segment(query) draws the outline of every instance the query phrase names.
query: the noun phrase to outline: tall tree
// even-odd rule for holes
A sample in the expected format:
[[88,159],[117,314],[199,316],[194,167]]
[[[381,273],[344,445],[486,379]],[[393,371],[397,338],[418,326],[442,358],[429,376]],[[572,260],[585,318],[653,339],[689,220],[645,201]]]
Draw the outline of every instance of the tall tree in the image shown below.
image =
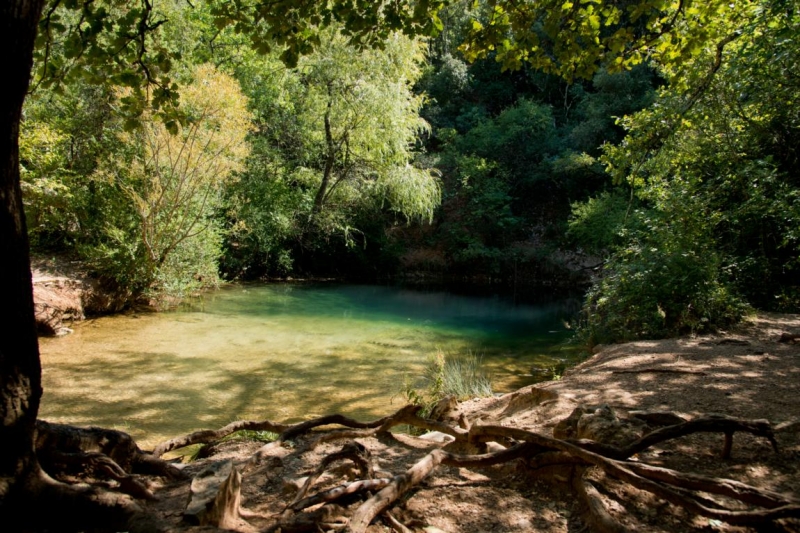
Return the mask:
[[19,480],[37,475],[38,467],[34,453],[33,432],[42,391],[40,362],[33,313],[32,287],[26,222],[24,217],[20,183],[18,138],[22,107],[28,89],[33,57],[33,50],[38,21],[44,4],[44,0],[19,0],[3,3],[0,7],[0,45],[3,51],[2,68],[6,81],[5,97],[0,100],[0,126],[2,133],[0,148],[0,253],[4,257],[0,264],[0,299],[3,303],[0,313],[0,439],[3,443],[3,452],[0,456],[0,509],[6,510],[8,498]]

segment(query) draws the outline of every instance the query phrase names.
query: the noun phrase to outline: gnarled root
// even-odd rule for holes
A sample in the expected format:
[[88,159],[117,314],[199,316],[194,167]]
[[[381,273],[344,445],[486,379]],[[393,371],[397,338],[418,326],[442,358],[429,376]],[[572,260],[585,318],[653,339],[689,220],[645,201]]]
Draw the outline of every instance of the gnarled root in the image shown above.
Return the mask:
[[[621,482],[695,514],[735,525],[760,527],[780,518],[800,518],[800,503],[787,496],[730,480],[679,472],[627,459],[655,445],[696,433],[716,432],[724,436],[722,456],[730,456],[735,432],[744,432],[767,439],[777,453],[778,447],[770,424],[762,420],[747,420],[718,416],[705,416],[689,420],[661,415],[658,419],[677,422],[660,428],[625,446],[614,446],[590,440],[558,439],[518,428],[477,424],[452,426],[444,422],[419,417],[419,407],[409,405],[388,416],[365,424],[339,415],[332,415],[289,426],[283,426],[267,422],[238,422],[216,431],[199,432],[167,442],[156,449],[158,453],[189,443],[209,442],[242,428],[269,428],[280,432],[279,440],[262,448],[253,461],[289,440],[296,441],[297,450],[307,451],[332,440],[377,437],[388,434],[391,428],[401,425],[442,432],[454,438],[459,450],[474,450],[493,442],[493,453],[458,454],[436,447],[406,471],[391,478],[372,479],[370,458],[365,447],[353,441],[323,459],[277,518],[274,528],[284,531],[313,531],[321,527],[358,533],[364,532],[372,521],[387,511],[393,503],[406,496],[441,465],[471,468],[483,468],[515,461],[531,471],[563,464],[573,471],[568,487],[582,504],[585,521],[593,530],[614,533],[626,530],[605,507],[599,488],[610,482]],[[330,465],[339,460],[351,460],[355,465],[361,478],[309,495],[314,484]],[[346,509],[344,502],[347,496],[374,493],[354,508]],[[735,502],[730,508],[712,502],[702,494],[719,495]],[[589,469],[600,469],[606,481],[590,481],[586,475]],[[396,525],[388,515],[385,520],[401,531],[402,524]],[[320,430],[334,424],[341,428]]]
[[156,458],[140,450],[130,435],[120,431],[97,428],[82,428],[38,420],[36,426],[36,450],[38,459],[45,472],[57,479],[67,474],[112,479],[120,485],[118,490],[139,499],[155,499],[154,495],[138,477],[137,474],[159,475],[171,479],[181,479],[182,473],[175,466]]

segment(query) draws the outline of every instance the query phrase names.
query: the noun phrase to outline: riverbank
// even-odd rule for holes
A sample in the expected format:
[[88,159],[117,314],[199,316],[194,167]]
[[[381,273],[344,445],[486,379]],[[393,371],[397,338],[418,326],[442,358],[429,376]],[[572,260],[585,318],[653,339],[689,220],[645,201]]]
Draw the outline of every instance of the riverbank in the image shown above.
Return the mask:
[[[566,373],[561,380],[534,385],[500,397],[461,402],[449,418],[522,429],[549,436],[578,406],[591,410],[607,404],[620,420],[632,419],[636,411],[663,412],[689,420],[711,413],[750,419],[767,419],[774,427],[780,450],[776,454],[764,439],[737,432],[731,457],[721,459],[722,437],[717,433],[701,433],[662,443],[636,455],[634,461],[695,474],[732,479],[800,501],[800,383],[800,344],[795,340],[800,333],[800,315],[761,314],[735,330],[711,336],[638,342],[600,348],[590,359]],[[410,492],[407,498],[392,508],[392,515],[408,529],[379,522],[367,531],[463,532],[486,531],[531,531],[557,533],[587,531],[586,517],[568,482],[570,470],[530,470],[515,461],[488,468],[440,467]],[[186,471],[195,475],[210,463],[230,459],[247,470],[242,482],[242,505],[247,511],[249,525],[242,523],[235,529],[242,531],[260,530],[274,522],[308,476],[328,455],[341,449],[343,441],[308,446],[313,434],[261,450],[260,469],[244,467],[263,443],[245,440],[228,441],[205,450],[214,456],[188,465]],[[624,483],[610,482],[599,497],[608,514],[626,531],[671,532],[729,531],[748,532],[765,531],[765,525],[734,527],[721,521],[698,516]],[[356,440],[370,452],[377,475],[392,477],[405,471],[448,438],[435,434],[421,438],[399,435],[392,439],[365,437]],[[179,518],[188,495],[188,484],[165,487],[150,508],[175,528],[184,529]],[[327,471],[317,483],[324,488],[338,484],[349,470],[345,468]],[[800,531],[799,521],[783,520],[768,526],[769,531]],[[706,495],[706,505],[723,503],[719,496]]]

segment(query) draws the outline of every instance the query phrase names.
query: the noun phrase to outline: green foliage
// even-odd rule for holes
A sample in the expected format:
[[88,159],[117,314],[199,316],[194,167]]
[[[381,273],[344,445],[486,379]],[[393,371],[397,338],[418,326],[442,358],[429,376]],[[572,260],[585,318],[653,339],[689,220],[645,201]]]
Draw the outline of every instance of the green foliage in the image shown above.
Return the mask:
[[[428,127],[418,114],[423,98],[412,94],[410,87],[419,76],[422,59],[420,44],[400,35],[394,35],[387,39],[382,50],[365,50],[358,53],[337,35],[327,35],[318,52],[302,59],[295,74],[305,79],[300,85],[298,121],[303,124],[307,137],[303,141],[310,153],[304,154],[304,165],[297,170],[300,178],[315,189],[313,215],[319,215],[331,204],[351,204],[370,197],[388,200],[390,208],[410,219],[430,220],[439,200],[439,185],[429,170],[417,168],[411,164],[413,156],[411,149],[417,137]],[[349,224],[328,210],[329,217],[322,224],[323,232]]]
[[34,58],[35,62],[33,86],[36,90],[47,89],[63,90],[63,85],[84,82],[94,85],[126,87],[131,93],[119,102],[119,108],[127,117],[129,126],[135,125],[135,118],[143,112],[148,104],[161,111],[167,124],[173,129],[179,117],[174,112],[178,99],[178,87],[171,73],[175,56],[161,39],[163,25],[167,22],[172,5],[168,3],[156,5],[149,1],[131,2],[120,0],[95,1],[49,1],[40,20]]
[[701,333],[726,327],[738,321],[749,309],[726,282],[722,275],[720,256],[714,252],[712,236],[706,233],[705,228],[685,227],[698,221],[666,219],[654,212],[639,212],[638,216],[642,218],[643,230],[630,233],[626,244],[617,248],[606,263],[602,279],[592,287],[586,298],[585,315],[580,335],[589,345],[645,338],[658,338],[687,333]]
[[21,130],[21,178],[30,237],[33,245],[42,248],[68,248],[76,243],[94,240],[99,233],[103,215],[125,211],[119,204],[120,195],[111,188],[97,182],[91,178],[97,166],[98,160],[111,151],[117,143],[115,137],[120,124],[111,111],[112,92],[107,88],[87,86],[83,83],[75,83],[57,95],[43,91],[27,98]]
[[378,3],[362,0],[351,2],[317,2],[309,0],[287,2],[256,2],[249,4],[225,2],[213,2],[212,13],[216,28],[232,27],[236,32],[247,35],[258,52],[264,55],[279,49],[281,60],[291,67],[296,66],[301,55],[308,54],[325,40],[324,29],[331,25],[341,28],[341,32],[354,47],[372,46],[381,48],[398,33],[410,36],[434,34],[442,28],[442,23],[436,14],[447,2],[443,0],[427,0],[423,2],[400,2]]
[[602,280],[593,288],[587,301],[587,336],[600,341],[659,336],[723,327],[740,318],[749,304],[768,309],[796,310],[800,275],[798,229],[800,217],[800,183],[797,170],[800,119],[795,104],[800,94],[792,69],[800,54],[796,40],[785,38],[800,31],[800,16],[774,2],[736,5],[735,12],[721,12],[713,23],[730,33],[720,40],[700,43],[690,59],[662,69],[670,83],[660,90],[654,106],[620,120],[629,133],[620,145],[606,147],[604,160],[615,181],[630,195],[631,188],[640,209],[620,233],[617,207],[607,218],[596,214],[613,196],[600,197],[577,208],[573,226],[576,238],[588,239],[594,228],[609,228],[621,238],[616,241],[597,240],[615,246]]
[[751,3],[733,3],[716,0],[705,2],[691,2],[645,1],[629,3],[601,0],[575,2],[560,0],[523,1],[491,0],[481,4],[483,8],[482,17],[473,21],[466,42],[460,47],[469,61],[493,56],[505,69],[518,69],[525,65],[572,80],[581,78],[590,79],[602,65],[617,71],[635,66],[648,59],[677,69],[686,61],[700,54],[704,44],[726,35],[731,27],[725,23],[732,19],[745,20],[751,9]]
[[130,202],[137,219],[134,228],[109,225],[108,231],[120,245],[127,239],[134,241],[123,247],[130,251],[123,262],[103,265],[108,273],[130,272],[129,257],[134,261],[135,282],[125,275],[125,280],[135,292],[146,290],[158,294],[186,292],[196,285],[214,283],[221,242],[219,223],[214,219],[215,211],[221,207],[222,189],[242,167],[250,149],[244,140],[251,127],[246,102],[236,82],[208,64],[196,68],[194,82],[184,88],[181,110],[190,120],[173,135],[165,124],[151,119],[143,121],[138,129],[120,134],[121,144],[126,147],[109,158],[98,172],[98,179],[109,181],[119,187]]
[[30,239],[36,244],[46,239],[46,234],[54,234],[54,229],[65,223],[63,212],[70,199],[69,180],[69,171],[62,166],[67,148],[67,136],[45,121],[28,120],[20,135],[20,169],[22,190],[24,195]]
[[237,72],[252,99],[258,122],[258,130],[252,137],[254,150],[240,181],[229,190],[235,260],[225,267],[243,274],[244,267],[252,266],[250,274],[286,275],[293,265],[293,247],[316,253],[329,246],[363,246],[375,237],[367,237],[365,219],[377,217],[387,223],[429,221],[440,201],[440,186],[434,170],[416,165],[414,148],[417,138],[428,126],[418,115],[423,98],[412,93],[411,86],[421,73],[423,58],[421,44],[398,34],[388,37],[381,50],[358,50],[333,31],[321,33],[317,51],[301,58],[296,68],[287,68],[275,57],[251,58]]
[[[178,2],[127,4],[111,1],[54,3],[42,22],[37,78],[40,89],[57,88],[67,93],[84,83],[112,83],[129,88],[114,104],[125,112],[85,129],[100,140],[78,160],[65,154],[48,160],[41,149],[28,149],[27,197],[38,241],[76,243],[106,261],[115,256],[117,277],[142,286],[173,286],[151,267],[138,268],[136,257],[167,265],[158,249],[174,252],[162,236],[181,233],[167,223],[134,246],[143,220],[149,220],[154,188],[123,164],[124,179],[100,179],[94,168],[102,152],[121,162],[141,159],[132,148],[103,145],[124,126],[136,134],[134,116],[149,124],[161,121],[164,131],[179,135],[192,125],[192,111],[179,104],[177,82],[188,84],[196,64],[212,62],[239,78],[258,123],[250,138],[253,150],[236,183],[230,180],[214,191],[213,207],[201,217],[208,229],[206,244],[175,245],[173,271],[188,284],[207,279],[220,235],[226,234],[224,267],[228,272],[285,275],[319,255],[329,260],[344,243],[366,263],[399,251],[395,238],[403,224],[436,219],[435,227],[414,233],[463,274],[508,277],[521,261],[538,260],[560,243],[571,204],[576,212],[569,235],[583,247],[597,251],[623,244],[635,221],[630,208],[663,208],[638,191],[620,223],[622,196],[615,195],[579,206],[591,192],[607,188],[607,177],[599,161],[600,145],[620,141],[625,128],[637,130],[631,119],[613,120],[650,104],[657,79],[648,68],[635,67],[646,56],[661,66],[661,77],[682,95],[639,122],[666,125],[652,135],[628,136],[617,158],[610,149],[604,161],[620,183],[630,174],[635,188],[657,173],[634,160],[654,152],[644,139],[668,137],[688,100],[697,105],[694,88],[706,84],[709,59],[742,41],[737,35],[761,16],[784,13],[770,4],[635,2],[625,6],[610,2],[452,2],[392,3],[349,2],[205,3],[190,7]],[[719,250],[719,263],[740,280],[778,271],[766,254],[740,257],[732,245]],[[49,130],[60,135],[46,142],[54,155],[82,134],[47,119],[31,131],[30,147]],[[792,198],[791,188],[777,186],[724,224],[742,229],[763,214],[761,206],[780,193]],[[780,183],[787,164],[762,156],[763,183]],[[438,34],[428,45],[432,66],[424,72],[421,44],[407,36]],[[778,212],[758,229],[765,236],[777,225],[791,235]],[[789,94],[783,85],[771,103],[772,120],[779,121],[780,99]],[[751,61],[742,71],[776,68],[761,51],[761,65]],[[426,138],[437,159],[421,157],[419,138]],[[761,243],[788,256],[794,248],[789,244]],[[428,102],[410,90],[415,82],[431,96]],[[618,219],[602,221],[599,212],[610,206]],[[530,65],[564,77],[573,83],[531,70]],[[783,44],[775,57],[789,57],[791,45]],[[191,261],[206,265],[189,276]],[[430,167],[442,168],[441,182]],[[778,129],[766,128],[764,141]],[[757,240],[754,233],[740,244]]]
[[57,96],[42,92],[28,102],[23,129],[23,162],[27,209],[34,222],[31,232],[35,246],[58,246],[74,249],[100,273],[134,296],[145,292],[154,296],[171,298],[217,282],[217,261],[221,252],[222,230],[218,214],[222,206],[222,189],[229,184],[248,152],[244,139],[250,127],[246,103],[234,81],[208,66],[197,67],[194,81],[184,87],[180,110],[187,120],[173,135],[167,125],[146,111],[137,129],[123,131],[121,117],[113,112],[116,103],[130,94],[128,90],[94,89],[76,81]]
[[456,160],[460,182],[451,187],[451,196],[445,201],[445,209],[451,215],[440,225],[440,232],[447,240],[454,261],[460,264],[469,265],[473,271],[487,271],[493,274],[498,274],[505,254],[503,249],[509,246],[519,234],[522,220],[513,214],[512,205],[513,199],[510,193],[510,187],[498,164],[473,156],[459,156]]
[[[502,73],[490,58],[469,65],[447,53],[431,59],[435,68],[425,75],[420,85],[432,95],[423,112],[434,125],[429,149],[438,153],[444,188],[443,205],[434,232],[428,236],[427,246],[444,251],[449,274],[498,281],[517,279],[517,272],[552,277],[553,266],[547,258],[550,251],[565,244],[564,233],[570,205],[607,185],[608,177],[598,159],[601,143],[621,140],[624,130],[615,124],[615,117],[639,109],[653,99],[653,72],[643,67],[613,75],[602,69],[592,81],[568,85],[554,77],[528,71]],[[436,41],[448,39],[449,29]],[[445,46],[434,43],[433,49]]]
[[[34,87],[61,89],[62,85],[80,80],[99,85],[108,84],[128,88],[130,94],[120,101],[120,109],[127,118],[128,127],[135,127],[135,119],[148,109],[160,115],[169,131],[176,133],[178,124],[185,121],[178,107],[181,73],[173,70],[187,51],[187,38],[169,24],[171,20],[204,20],[205,27],[221,31],[227,28],[244,36],[248,47],[262,54],[275,50],[286,65],[295,66],[301,55],[311,53],[323,40],[321,34],[331,25],[338,26],[352,45],[359,47],[383,47],[392,34],[399,32],[410,36],[434,34],[443,27],[437,14],[446,1],[376,3],[370,2],[321,2],[311,1],[234,3],[216,0],[205,2],[201,8],[177,2],[154,3],[149,0],[130,2],[123,0],[80,1],[50,0],[40,21],[35,51]],[[185,12],[202,9],[202,15],[195,17]]]
[[550,373],[551,379],[553,381],[559,381],[563,378],[564,374],[568,368],[568,364],[562,361],[562,362],[557,363],[552,366],[548,369]]
[[625,196],[624,191],[616,190],[611,192],[605,191],[583,202],[577,202],[572,205],[572,214],[569,220],[567,235],[574,243],[591,253],[601,254],[625,242],[627,228],[635,227],[639,217],[633,210],[638,203],[635,198]]
[[[250,138],[255,149],[237,186],[225,185],[224,200],[215,210],[214,231],[229,233],[224,264],[227,272],[285,275],[316,253],[329,254],[344,243],[368,263],[399,249],[389,236],[398,233],[394,226],[432,219],[441,196],[440,181],[416,151],[420,135],[445,144],[449,206],[440,238],[448,241],[449,256],[465,268],[479,267],[497,274],[531,253],[521,253],[541,202],[561,203],[551,227],[558,227],[568,204],[598,186],[604,177],[590,154],[609,134],[595,134],[604,120],[587,102],[602,91],[602,80],[582,92],[532,72],[504,75],[492,57],[469,66],[456,48],[473,30],[472,17],[491,25],[496,17],[480,6],[461,1],[440,12],[447,2],[345,3],[290,2],[245,4],[214,1],[191,6],[178,2],[124,4],[115,0],[53,3],[42,22],[37,81],[39,89],[69,90],[78,83],[113,83],[129,89],[114,105],[123,112],[116,127],[135,129],[135,117],[159,121],[174,135],[191,123],[191,117],[179,103],[177,84],[188,84],[195,64],[211,61],[236,76],[251,99],[259,130]],[[93,168],[82,179],[91,182],[100,212],[82,218],[93,227],[81,244],[100,252],[94,257],[137,257],[150,252],[123,246],[117,254],[106,248],[126,235],[133,240],[142,204],[132,210],[130,189],[122,197],[109,180],[91,180]],[[423,99],[409,90],[421,75],[421,47],[406,36],[441,34],[430,46],[435,66],[422,84],[435,100],[425,115],[460,134],[449,141],[418,118]],[[54,234],[73,235],[75,226],[65,215],[90,196],[80,194],[60,211],[48,206],[41,213],[52,212],[40,226],[52,227],[52,219],[63,227]],[[147,276],[121,259],[118,278],[146,280]],[[472,158],[486,161],[484,177],[473,177]],[[589,116],[580,135],[567,136],[582,119]],[[458,227],[459,221],[476,225],[475,234]]]
[[548,106],[541,105],[526,99],[521,99],[514,105],[504,110],[495,119],[482,121],[470,130],[459,140],[458,147],[460,152],[493,159],[510,173],[511,178],[525,185],[546,178],[544,161],[559,151],[558,141],[552,109]]

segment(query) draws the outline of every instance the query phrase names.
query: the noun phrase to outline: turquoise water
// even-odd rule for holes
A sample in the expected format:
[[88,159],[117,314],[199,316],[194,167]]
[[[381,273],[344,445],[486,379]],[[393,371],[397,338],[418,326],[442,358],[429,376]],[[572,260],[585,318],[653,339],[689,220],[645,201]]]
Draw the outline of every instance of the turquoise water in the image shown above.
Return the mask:
[[294,421],[336,412],[366,420],[386,415],[404,404],[401,391],[406,383],[418,383],[428,362],[438,353],[479,355],[497,393],[510,391],[542,378],[536,371],[579,357],[579,350],[566,342],[571,334],[564,325],[570,308],[564,302],[538,305],[514,305],[502,298],[461,296],[445,292],[426,292],[378,286],[326,284],[272,284],[264,285],[235,285],[210,293],[179,312],[134,314],[95,319],[76,325],[74,333],[64,338],[41,340],[44,392],[40,417],[56,422],[113,427],[130,432],[144,447],[198,429],[216,428],[238,419],[269,419],[275,421]]

